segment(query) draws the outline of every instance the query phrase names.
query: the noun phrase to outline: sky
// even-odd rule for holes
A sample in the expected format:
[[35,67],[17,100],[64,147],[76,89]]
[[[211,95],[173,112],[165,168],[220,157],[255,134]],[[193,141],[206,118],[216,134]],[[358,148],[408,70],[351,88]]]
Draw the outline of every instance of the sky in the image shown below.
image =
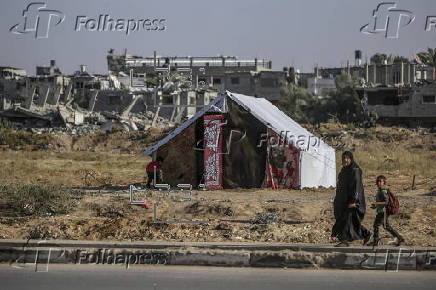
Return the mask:
[[[398,38],[386,38],[384,32],[371,34],[360,32],[361,27],[373,20],[373,12],[382,1],[364,0],[263,0],[171,0],[150,1],[146,0],[74,0],[38,0],[34,1],[2,0],[0,12],[0,66],[12,66],[26,69],[28,74],[35,75],[35,66],[48,64],[53,58],[63,73],[72,73],[79,69],[79,64],[86,64],[91,73],[107,73],[106,54],[111,47],[117,53],[123,53],[126,48],[129,54],[152,56],[154,51],[163,56],[210,56],[225,55],[243,58],[260,58],[272,60],[274,70],[292,66],[303,72],[312,72],[314,66],[345,66],[348,60],[353,64],[355,49],[362,50],[364,59],[377,52],[410,57],[428,47],[436,48],[436,25],[426,32],[427,16],[436,16],[436,0],[409,0],[387,1],[396,4],[396,10],[407,10],[415,19],[407,25],[408,16],[401,18]],[[33,2],[42,2],[47,7],[31,15],[41,15],[39,23],[44,31],[44,16],[52,14],[46,38],[35,38],[35,32],[19,28],[20,34],[11,27],[24,23],[23,10]],[[130,19],[140,24],[149,23],[146,19],[163,21],[158,25],[150,26],[159,30],[146,30],[142,25],[138,31],[128,33],[119,25],[120,31],[92,31],[92,24],[99,20],[99,14],[126,23]],[[33,23],[36,18],[28,16],[27,23]],[[56,10],[49,14],[46,10]],[[63,17],[63,21],[55,25]]]

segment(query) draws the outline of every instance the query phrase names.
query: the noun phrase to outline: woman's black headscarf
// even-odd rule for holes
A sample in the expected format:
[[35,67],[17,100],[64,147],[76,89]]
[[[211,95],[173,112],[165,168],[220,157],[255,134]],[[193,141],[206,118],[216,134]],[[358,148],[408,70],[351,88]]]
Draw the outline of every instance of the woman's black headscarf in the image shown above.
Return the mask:
[[342,155],[342,158],[347,157],[349,157],[352,161],[353,163],[354,161],[354,157],[352,152],[350,151],[344,151]]

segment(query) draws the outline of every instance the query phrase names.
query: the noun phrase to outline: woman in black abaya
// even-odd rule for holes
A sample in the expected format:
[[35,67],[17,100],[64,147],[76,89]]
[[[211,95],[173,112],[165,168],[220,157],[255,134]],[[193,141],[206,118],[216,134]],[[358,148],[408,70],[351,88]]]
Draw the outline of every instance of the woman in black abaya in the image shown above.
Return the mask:
[[353,154],[349,151],[345,151],[342,155],[342,162],[343,166],[338,176],[336,195],[334,201],[334,214],[336,221],[332,230],[332,237],[336,237],[340,242],[337,246],[348,246],[350,241],[357,240],[364,240],[364,244],[369,241],[371,234],[361,223],[365,215],[366,207],[363,184],[362,183],[362,171],[358,165],[354,161]]

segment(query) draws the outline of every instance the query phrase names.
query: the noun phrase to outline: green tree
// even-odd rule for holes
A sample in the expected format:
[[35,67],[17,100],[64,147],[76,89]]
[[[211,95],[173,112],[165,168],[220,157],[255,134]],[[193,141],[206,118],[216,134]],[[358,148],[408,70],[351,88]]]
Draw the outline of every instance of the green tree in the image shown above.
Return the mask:
[[374,124],[373,120],[374,118],[366,114],[362,103],[355,89],[361,85],[358,77],[343,74],[336,77],[336,90],[329,92],[328,96],[319,98],[314,96],[306,89],[294,84],[289,84],[281,89],[281,99],[279,103],[279,108],[296,121],[303,123],[317,123],[326,122],[332,118],[342,123],[353,124],[358,126],[370,124]]
[[313,114],[316,122],[325,122],[332,118],[332,117],[342,123],[351,123],[359,125],[365,120],[365,115],[361,100],[357,94],[355,89],[359,86],[359,80],[357,77],[346,74],[341,74],[336,79],[336,90],[331,92],[328,97],[318,100],[313,110]]
[[312,110],[315,102],[315,98],[308,90],[297,85],[292,83],[291,83],[281,89],[281,98],[279,104],[279,108],[296,121],[305,123],[309,123],[313,121]]
[[433,48],[428,48],[426,52],[421,52],[417,54],[418,59],[424,64],[427,65],[432,66],[436,66],[436,48],[432,49]]
[[384,64],[384,60],[385,62],[386,60],[387,64],[399,63],[403,62],[404,63],[409,63],[410,61],[406,57],[398,55],[389,54],[389,55],[381,53],[375,53],[370,59],[371,63],[381,65],[379,64]]
[[374,54],[370,59],[370,62],[376,64],[383,64],[384,61],[388,58],[386,54],[378,53]]
[[396,55],[398,56],[394,56],[393,63],[409,63],[410,61],[409,59],[403,56],[402,56]]

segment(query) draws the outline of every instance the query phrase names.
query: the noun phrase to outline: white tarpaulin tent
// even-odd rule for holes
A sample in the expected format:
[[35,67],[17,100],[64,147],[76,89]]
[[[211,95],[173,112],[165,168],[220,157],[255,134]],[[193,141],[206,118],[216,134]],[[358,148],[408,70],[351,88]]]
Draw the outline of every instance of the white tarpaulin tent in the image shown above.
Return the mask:
[[300,188],[321,186],[326,187],[336,187],[336,171],[335,150],[324,142],[319,138],[315,136],[289,117],[270,102],[263,98],[259,98],[233,93],[228,91],[218,97],[191,118],[185,122],[164,138],[144,152],[144,155],[150,155],[166,144],[190,126],[195,123],[197,119],[210,112],[221,113],[228,113],[228,108],[227,104],[230,99],[241,107],[264,125],[268,131],[272,131],[283,140],[291,143],[293,147],[297,149],[299,156],[299,181],[298,183]]
[[[267,100],[263,98],[257,98],[235,93],[227,92],[228,96],[239,104],[244,107],[254,116],[268,127],[281,136],[286,136],[288,141],[296,141],[301,140],[301,142],[294,142],[293,144],[300,149],[300,188],[324,186],[325,187],[336,187],[336,171],[335,150],[320,139],[308,131]],[[316,142],[317,144],[312,146]]]

